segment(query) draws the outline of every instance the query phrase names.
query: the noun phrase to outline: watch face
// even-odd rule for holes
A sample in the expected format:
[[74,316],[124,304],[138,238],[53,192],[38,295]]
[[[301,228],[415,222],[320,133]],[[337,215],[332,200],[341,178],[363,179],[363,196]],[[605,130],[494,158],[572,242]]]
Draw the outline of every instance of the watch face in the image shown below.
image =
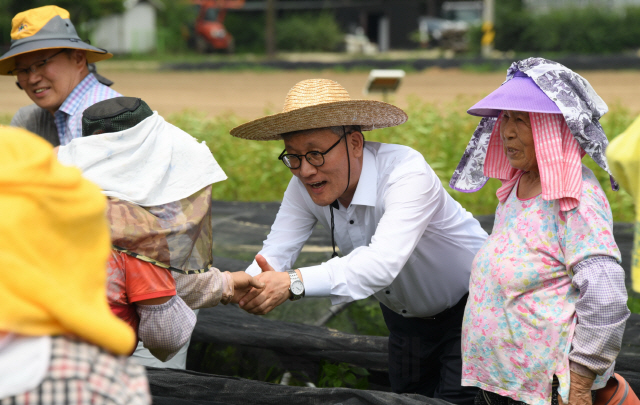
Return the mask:
[[297,296],[302,294],[304,290],[304,287],[302,282],[300,281],[296,281],[292,283],[290,288],[292,293]]

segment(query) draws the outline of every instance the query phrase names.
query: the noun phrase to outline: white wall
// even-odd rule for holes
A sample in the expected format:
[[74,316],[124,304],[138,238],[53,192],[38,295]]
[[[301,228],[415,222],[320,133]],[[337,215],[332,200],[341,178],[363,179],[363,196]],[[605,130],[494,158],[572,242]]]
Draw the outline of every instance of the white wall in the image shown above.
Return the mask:
[[609,9],[620,9],[629,6],[640,6],[640,0],[524,0],[526,7],[534,12],[541,13],[547,12],[553,9],[569,7],[599,7]]
[[108,16],[97,21],[93,30],[92,40],[92,44],[98,47],[107,49],[110,53],[145,53],[155,50],[156,46],[156,9],[148,3],[139,3],[121,14]]

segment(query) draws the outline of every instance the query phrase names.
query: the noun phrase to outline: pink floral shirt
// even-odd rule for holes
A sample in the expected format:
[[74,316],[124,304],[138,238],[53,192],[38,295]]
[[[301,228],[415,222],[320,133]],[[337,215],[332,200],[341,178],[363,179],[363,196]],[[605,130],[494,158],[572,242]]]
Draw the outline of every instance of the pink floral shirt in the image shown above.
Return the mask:
[[[462,385],[474,386],[533,405],[550,403],[552,378],[555,374],[560,382],[559,393],[567,401],[569,389],[569,354],[576,322],[575,304],[580,293],[571,283],[571,269],[579,262],[594,256],[610,256],[620,262],[620,254],[612,234],[612,214],[606,196],[592,172],[583,165],[581,202],[577,208],[565,212],[559,211],[558,200],[546,201],[540,196],[521,201],[516,195],[517,185],[505,202],[498,205],[493,231],[475,257],[472,267],[469,299],[465,312],[462,335],[463,365]],[[602,376],[598,377],[594,386],[601,384],[598,379],[608,378],[613,366]]]

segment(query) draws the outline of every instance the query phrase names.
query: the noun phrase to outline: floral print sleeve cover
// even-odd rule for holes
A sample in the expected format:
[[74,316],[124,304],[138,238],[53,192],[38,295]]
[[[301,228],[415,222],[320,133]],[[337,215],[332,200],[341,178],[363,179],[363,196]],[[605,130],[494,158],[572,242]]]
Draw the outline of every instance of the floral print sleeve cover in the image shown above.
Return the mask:
[[[549,404],[552,380],[555,374],[560,382],[559,394],[568,402],[569,384],[569,354],[577,319],[575,307],[580,292],[572,283],[572,268],[578,263],[593,256],[610,256],[620,263],[620,254],[612,234],[612,217],[610,207],[603,191],[593,173],[583,165],[583,189],[580,207],[561,213],[557,201],[545,201],[539,196],[526,200],[517,199],[515,186],[506,202],[498,205],[493,231],[477,254],[472,265],[469,300],[465,312],[462,335],[463,363],[462,385],[473,386],[534,405]],[[595,381],[594,387],[607,379],[613,370],[613,365]]]

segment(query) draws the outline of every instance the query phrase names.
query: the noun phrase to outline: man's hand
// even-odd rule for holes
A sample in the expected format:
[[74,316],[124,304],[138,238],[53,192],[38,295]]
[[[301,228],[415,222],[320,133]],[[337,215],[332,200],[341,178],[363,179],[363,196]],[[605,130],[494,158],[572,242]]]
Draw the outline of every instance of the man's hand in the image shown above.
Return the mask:
[[252,287],[258,291],[264,288],[265,284],[252,277],[244,271],[239,271],[231,273],[231,277],[233,281],[234,285],[234,294],[230,302],[233,303],[238,303],[242,297],[243,297],[250,291]]
[[[287,272],[277,272],[271,267],[263,256],[257,254],[256,261],[262,270],[262,273],[256,276],[255,279],[265,284],[265,286],[262,290],[252,289],[239,302],[240,307],[248,312],[259,315],[264,315],[287,300],[290,295],[289,289],[290,285],[290,278]],[[299,277],[301,277],[298,270]]]
[[[571,371],[570,374],[570,384],[569,401],[567,405],[592,405],[591,389],[594,380]],[[558,399],[559,405],[565,405],[561,398],[558,394]]]

